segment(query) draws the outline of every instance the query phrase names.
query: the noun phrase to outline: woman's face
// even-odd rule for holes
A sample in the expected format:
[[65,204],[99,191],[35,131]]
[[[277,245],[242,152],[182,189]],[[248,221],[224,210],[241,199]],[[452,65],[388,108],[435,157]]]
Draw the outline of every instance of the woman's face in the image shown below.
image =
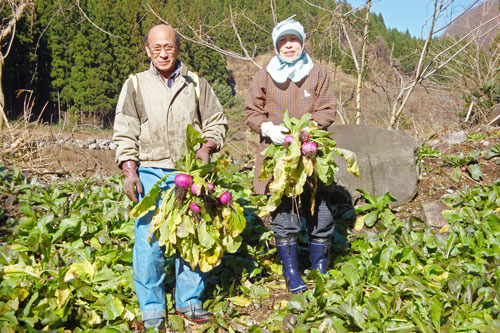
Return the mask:
[[300,39],[297,35],[293,34],[287,34],[280,36],[277,42],[277,48],[279,56],[284,60],[288,62],[291,62],[300,56],[302,52],[302,43]]

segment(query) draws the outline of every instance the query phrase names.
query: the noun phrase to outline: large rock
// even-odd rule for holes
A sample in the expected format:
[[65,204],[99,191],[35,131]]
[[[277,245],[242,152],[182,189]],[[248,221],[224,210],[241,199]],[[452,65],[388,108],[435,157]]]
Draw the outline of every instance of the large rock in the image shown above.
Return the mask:
[[464,142],[467,140],[467,135],[463,130],[458,132],[450,133],[446,134],[437,139],[431,141],[427,144],[432,147],[443,152],[447,152],[455,146]]
[[417,185],[418,177],[416,163],[417,142],[410,136],[404,132],[389,130],[363,125],[332,125],[328,130],[334,133],[332,136],[337,143],[338,147],[354,151],[357,155],[359,163],[360,177],[355,177],[347,172],[345,161],[337,155],[336,160],[340,168],[335,177],[337,184],[346,188],[354,199],[360,194],[355,190],[359,188],[379,197],[389,191],[397,200],[396,205],[404,204],[414,198],[417,193]]

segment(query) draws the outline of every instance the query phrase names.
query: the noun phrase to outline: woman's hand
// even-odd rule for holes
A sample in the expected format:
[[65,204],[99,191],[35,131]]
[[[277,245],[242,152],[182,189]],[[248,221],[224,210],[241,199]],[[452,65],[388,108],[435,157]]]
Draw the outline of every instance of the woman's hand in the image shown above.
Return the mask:
[[279,145],[283,144],[285,135],[282,133],[286,133],[290,130],[280,125],[274,125],[271,121],[262,123],[261,128],[262,135],[271,139],[273,143]]

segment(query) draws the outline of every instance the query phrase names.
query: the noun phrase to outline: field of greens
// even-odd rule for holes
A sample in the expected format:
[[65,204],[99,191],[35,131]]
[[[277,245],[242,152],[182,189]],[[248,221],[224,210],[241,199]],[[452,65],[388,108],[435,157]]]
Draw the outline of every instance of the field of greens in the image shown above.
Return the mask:
[[[288,332],[500,332],[499,304],[500,297],[500,179],[493,183],[465,187],[443,199],[450,208],[443,214],[450,224],[435,232],[418,218],[401,221],[388,206],[392,200],[390,195],[374,197],[364,191],[366,204],[351,210],[339,212],[330,271],[327,276],[308,270],[304,272],[308,288],[304,293],[291,296],[287,293],[278,258],[272,245],[272,234],[256,214],[266,202],[265,198],[251,195],[252,171],[240,171],[233,163],[227,163],[226,182],[233,197],[244,210],[246,227],[242,234],[242,244],[236,253],[226,254],[221,264],[211,271],[204,305],[216,315],[216,319],[205,325],[190,324],[174,313],[171,292],[168,296],[168,323],[171,331]],[[1,332],[34,332],[38,330],[50,330],[54,332],[119,332],[141,330],[140,315],[132,281],[133,220],[128,216],[132,205],[121,192],[122,177],[68,181],[48,185],[36,177],[23,175],[22,170],[0,166],[0,195],[5,202],[0,208],[0,324]],[[363,232],[353,233],[347,226],[357,215],[365,215]],[[167,291],[173,289],[173,260],[167,260]],[[301,237],[301,258],[308,258],[307,238]]]

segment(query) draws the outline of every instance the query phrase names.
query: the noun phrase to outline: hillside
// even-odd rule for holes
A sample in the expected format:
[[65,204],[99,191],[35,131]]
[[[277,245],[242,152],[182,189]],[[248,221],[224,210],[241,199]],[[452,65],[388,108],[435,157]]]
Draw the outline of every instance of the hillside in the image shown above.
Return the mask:
[[483,24],[484,25],[466,39],[469,40],[478,36],[479,40],[478,45],[487,49],[493,41],[500,30],[498,26],[500,23],[500,2],[497,0],[489,0],[483,2],[469,12],[466,13],[450,25],[443,35],[443,37],[457,37],[459,38],[464,36],[472,30]]

